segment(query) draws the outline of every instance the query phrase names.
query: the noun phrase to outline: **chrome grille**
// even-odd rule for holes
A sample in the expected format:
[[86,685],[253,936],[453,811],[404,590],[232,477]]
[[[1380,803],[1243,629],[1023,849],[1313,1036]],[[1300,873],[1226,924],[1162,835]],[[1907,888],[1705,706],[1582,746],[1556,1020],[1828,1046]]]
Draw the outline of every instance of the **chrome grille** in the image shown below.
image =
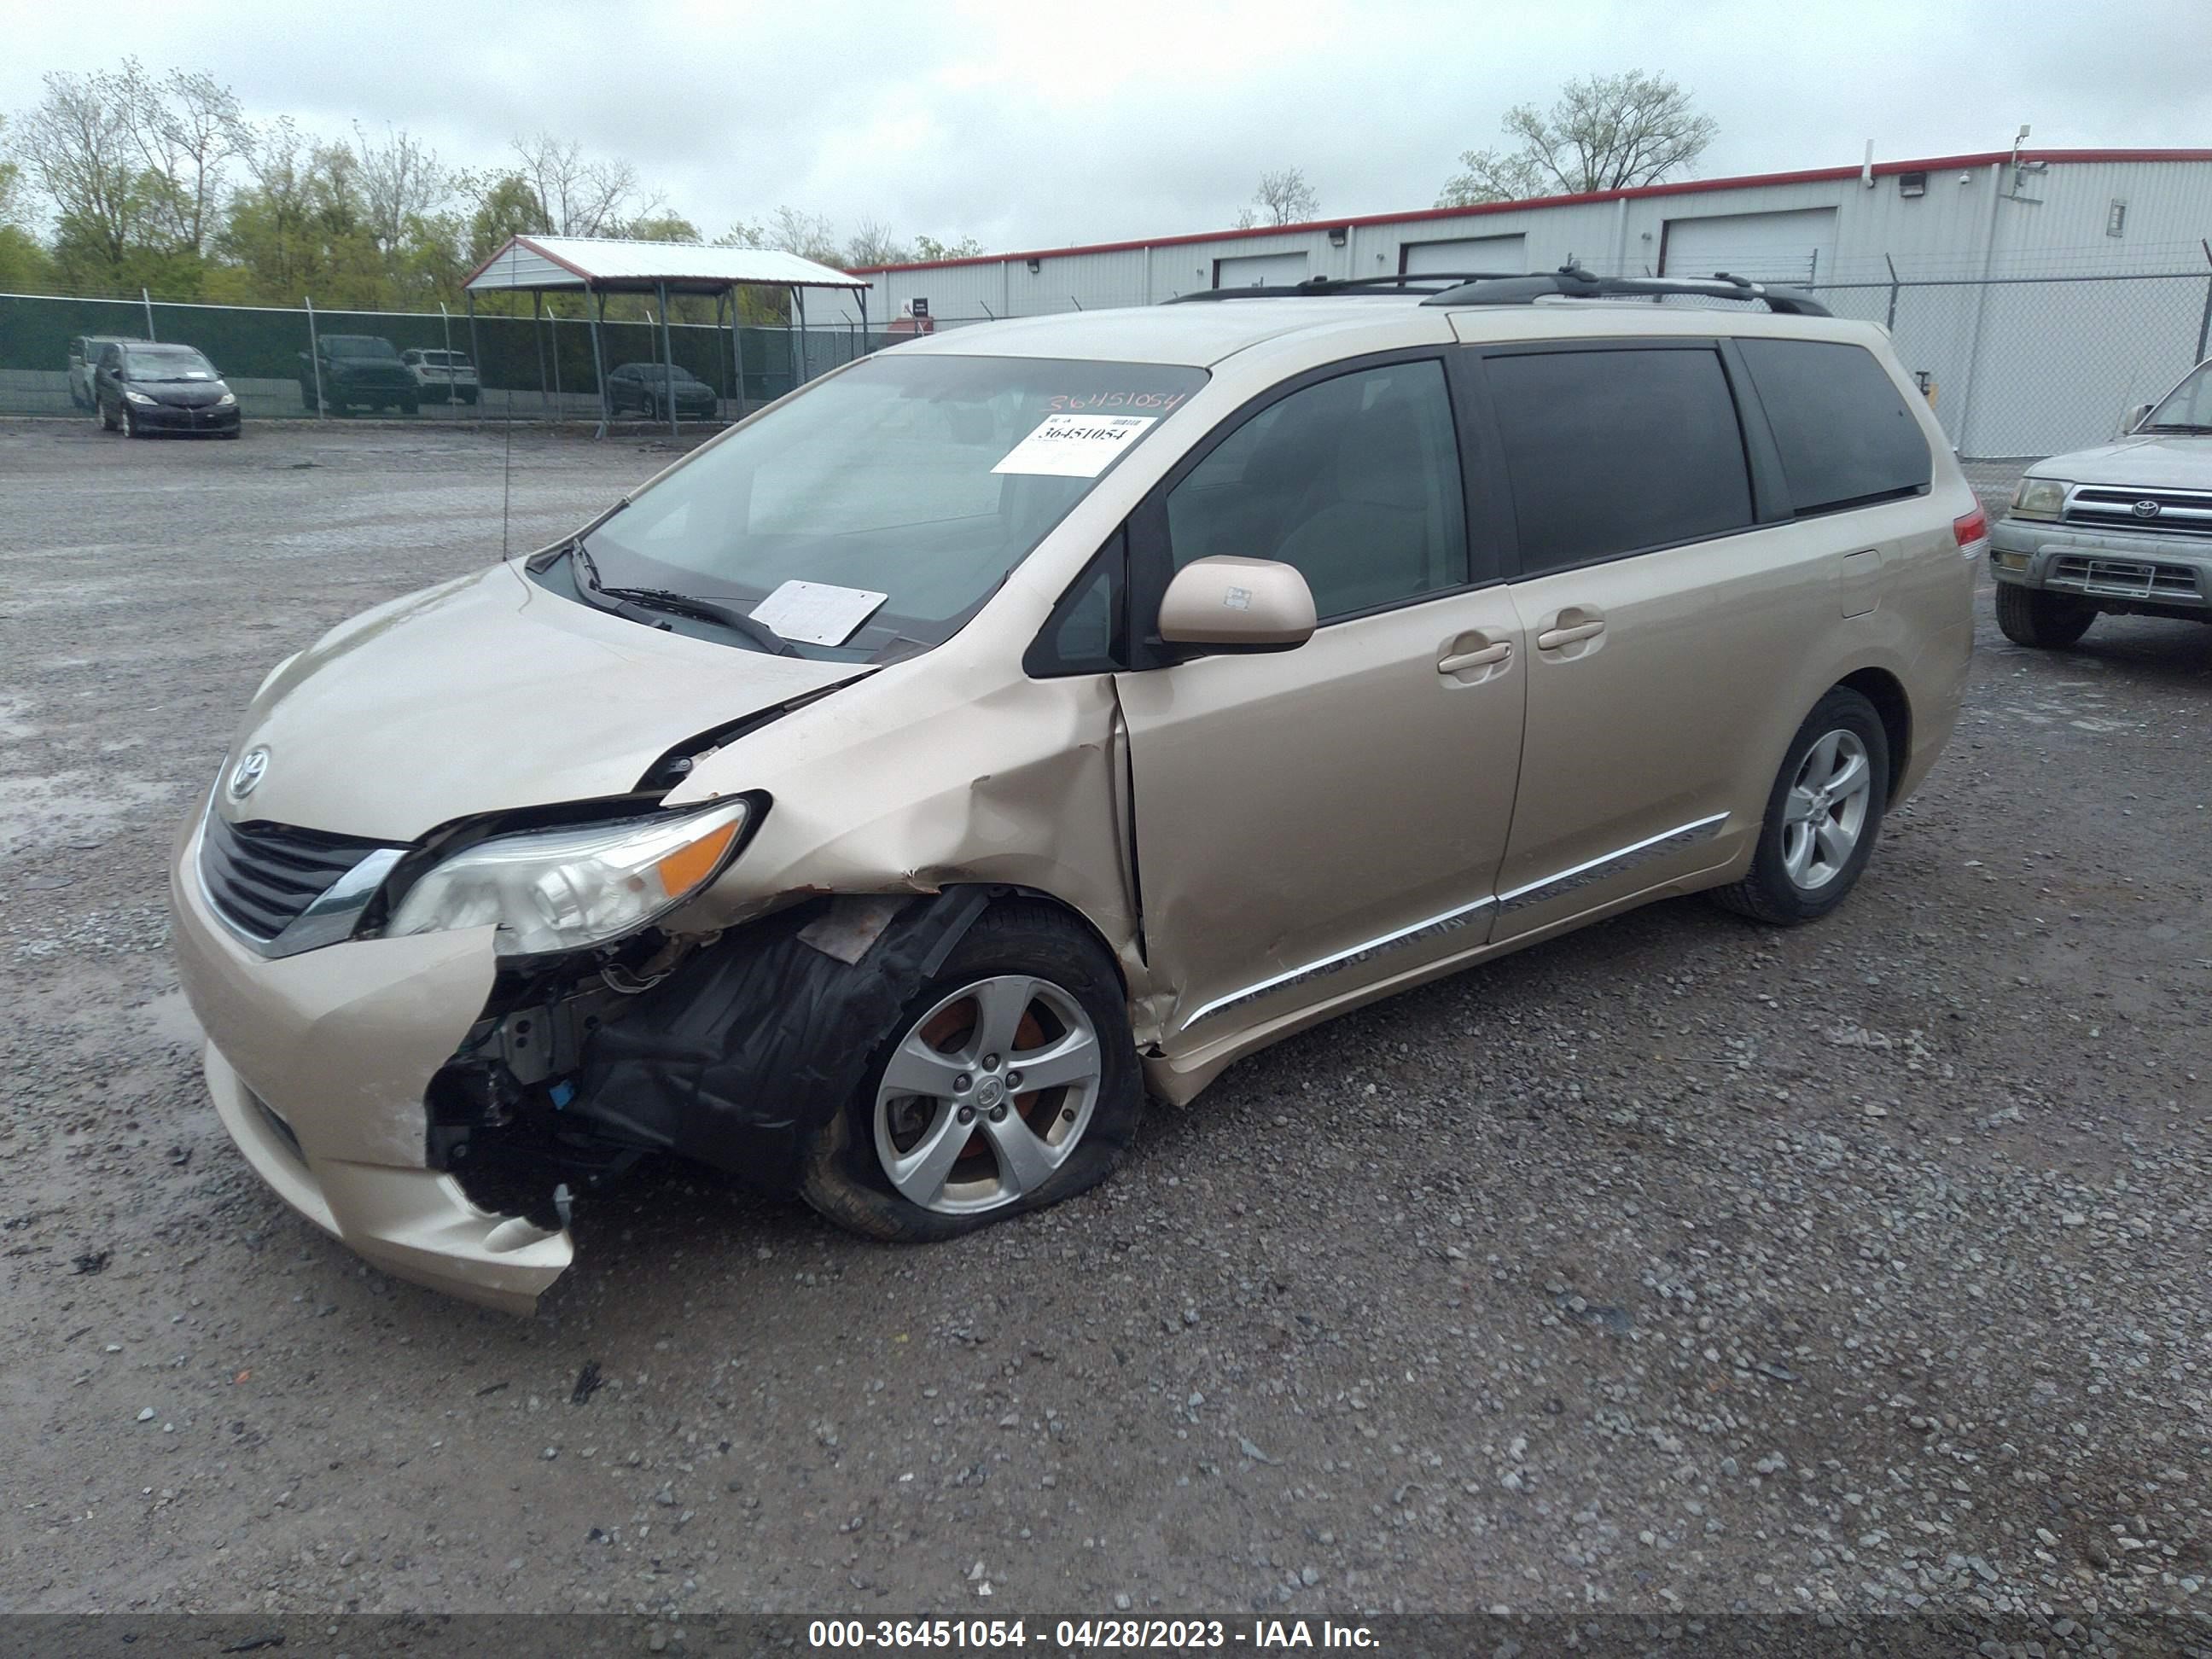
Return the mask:
[[[2212,538],[2212,492],[2165,488],[2136,489],[2116,486],[2081,485],[2066,500],[2063,521],[2148,534],[2178,534]],[[2139,511],[2143,507],[2155,507],[2155,512]]]
[[2188,567],[2152,562],[2068,555],[2057,560],[2047,580],[2051,586],[2068,587],[2106,597],[2197,603],[2202,598],[2194,573]]
[[264,944],[276,939],[341,879],[383,847],[381,843],[264,822],[232,824],[210,809],[204,822],[199,867],[208,898],[232,927]]

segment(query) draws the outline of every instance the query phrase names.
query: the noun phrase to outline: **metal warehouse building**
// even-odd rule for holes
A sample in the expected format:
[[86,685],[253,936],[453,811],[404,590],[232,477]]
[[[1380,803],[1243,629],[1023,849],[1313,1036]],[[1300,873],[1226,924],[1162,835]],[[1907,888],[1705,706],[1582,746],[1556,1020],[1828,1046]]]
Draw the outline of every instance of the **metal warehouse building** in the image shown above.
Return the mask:
[[926,316],[928,328],[1080,308],[1149,304],[1206,289],[1430,271],[1543,270],[1573,262],[1601,273],[1708,276],[1717,271],[1810,287],[1836,313],[1886,324],[1908,366],[1925,380],[1952,441],[1968,456],[2041,455],[2109,437],[2124,407],[2158,395],[2204,353],[2212,289],[2212,150],[2020,150],[1652,185],[1624,191],[871,268],[874,317]]

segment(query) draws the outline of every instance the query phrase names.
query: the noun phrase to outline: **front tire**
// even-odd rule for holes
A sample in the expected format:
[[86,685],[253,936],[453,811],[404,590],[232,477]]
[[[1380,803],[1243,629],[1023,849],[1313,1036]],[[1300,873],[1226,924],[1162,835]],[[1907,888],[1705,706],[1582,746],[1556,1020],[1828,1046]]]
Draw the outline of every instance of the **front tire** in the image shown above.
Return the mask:
[[1871,702],[1852,689],[1837,686],[1821,698],[1793,738],[1771,792],[1752,866],[1743,879],[1711,895],[1723,907],[1771,926],[1794,926],[1826,915],[1850,895],[1871,854],[1886,811],[1890,760],[1887,731]]
[[126,403],[118,406],[123,435],[127,439],[138,439],[144,435],[143,428],[139,426],[129,406]]
[[994,904],[961,940],[939,971],[916,990],[843,1111],[817,1131],[805,1157],[801,1194],[820,1214],[848,1231],[878,1241],[921,1243],[946,1240],[1084,1192],[1111,1175],[1133,1138],[1141,1110],[1142,1090],[1123,986],[1110,957],[1079,924],[1047,903],[1018,900]]
[[2094,604],[2071,596],[2026,587],[2002,581],[1996,586],[1995,608],[2000,630],[2014,643],[2033,647],[2057,648],[2073,645],[2083,635],[2099,614]]

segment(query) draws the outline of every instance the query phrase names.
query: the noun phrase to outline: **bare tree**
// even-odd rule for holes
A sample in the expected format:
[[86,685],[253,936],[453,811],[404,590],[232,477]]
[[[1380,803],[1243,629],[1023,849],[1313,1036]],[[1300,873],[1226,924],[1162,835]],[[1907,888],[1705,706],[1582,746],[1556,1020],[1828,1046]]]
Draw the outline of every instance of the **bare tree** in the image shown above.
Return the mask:
[[60,219],[69,222],[111,264],[118,264],[141,232],[149,205],[139,179],[139,156],[128,120],[112,98],[108,76],[83,76],[56,71],[45,75],[41,101],[17,121],[9,140],[10,154],[21,162],[33,190]]
[[906,263],[914,258],[912,247],[895,237],[883,222],[869,217],[861,221],[847,244],[843,258],[840,263],[853,268],[879,266]]
[[107,78],[109,96],[116,100],[148,171],[158,178],[161,209],[168,237],[179,251],[205,252],[217,231],[224,198],[224,172],[233,155],[242,110],[234,93],[205,72],[173,69],[156,80],[134,58],[126,58],[118,75]]
[[1319,199],[1300,168],[1293,167],[1263,173],[1250,204],[1239,211],[1237,228],[1249,228],[1263,225],[1286,225],[1311,220],[1319,212]]
[[780,250],[793,252],[819,264],[840,267],[847,257],[839,242],[834,225],[826,216],[785,206],[780,207],[766,223],[738,222],[717,241],[720,246]]
[[374,142],[357,123],[354,130],[359,165],[356,179],[369,228],[381,248],[388,252],[406,240],[410,227],[444,209],[453,195],[454,178],[432,149],[402,129],[387,128],[382,142]]
[[550,234],[592,237],[617,228],[626,219],[649,216],[664,204],[659,196],[642,197],[635,167],[623,160],[588,158],[575,140],[562,141],[547,131],[529,138],[516,137],[512,143],[520,173],[543,206]]
[[1717,132],[1717,123],[1696,111],[1689,94],[1669,77],[1635,70],[1618,76],[1592,76],[1569,82],[1548,113],[1525,104],[1509,110],[1502,126],[1513,145],[1504,149],[1468,150],[1460,157],[1463,171],[1446,182],[1439,206],[1465,205],[1556,193],[1574,194],[1626,188],[1654,183],[1693,166]]
[[983,253],[983,246],[974,235],[964,235],[954,241],[947,242],[922,234],[915,238],[915,258],[923,261],[936,261],[971,258]]

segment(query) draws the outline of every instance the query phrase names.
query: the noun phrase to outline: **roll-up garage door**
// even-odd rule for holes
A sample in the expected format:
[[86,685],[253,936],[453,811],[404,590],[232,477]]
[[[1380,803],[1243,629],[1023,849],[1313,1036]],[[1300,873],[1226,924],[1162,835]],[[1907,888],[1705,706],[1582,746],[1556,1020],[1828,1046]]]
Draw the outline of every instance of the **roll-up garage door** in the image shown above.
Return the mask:
[[1660,275],[1707,278],[1720,271],[1753,280],[1801,284],[1820,280],[1833,271],[1838,216],[1833,208],[1671,219],[1665,224]]
[[1436,272],[1485,272],[1518,273],[1527,270],[1525,235],[1514,234],[1405,244],[1401,252],[1401,271],[1409,274]]
[[1308,274],[1308,258],[1304,252],[1220,258],[1214,262],[1214,285],[1218,288],[1288,285],[1304,280]]

